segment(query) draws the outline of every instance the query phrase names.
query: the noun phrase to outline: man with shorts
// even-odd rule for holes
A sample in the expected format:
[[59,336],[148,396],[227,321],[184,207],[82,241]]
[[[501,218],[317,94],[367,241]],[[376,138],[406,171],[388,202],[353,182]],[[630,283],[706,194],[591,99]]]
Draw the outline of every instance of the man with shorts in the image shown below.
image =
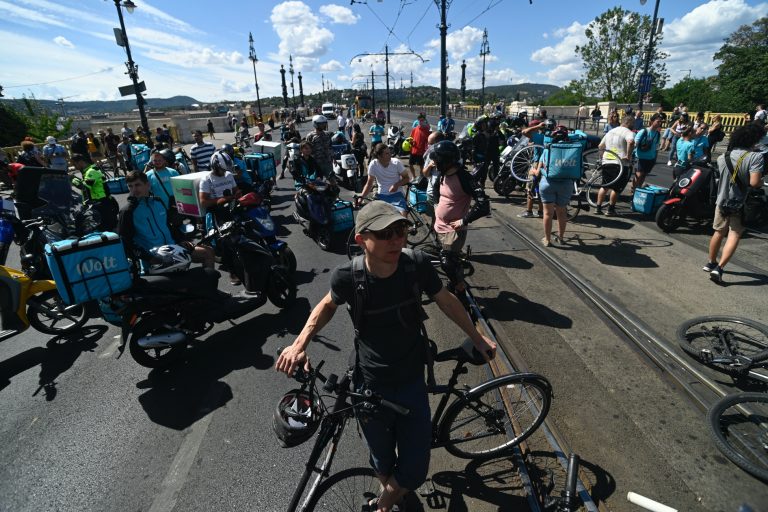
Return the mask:
[[631,192],[633,196],[636,189],[642,187],[646,177],[655,165],[656,161],[658,144],[660,139],[660,129],[662,122],[661,116],[656,112],[651,118],[649,126],[639,131],[635,136],[635,146],[634,155],[637,160],[637,167],[633,176]]
[[[717,162],[721,175],[719,183],[713,227],[714,232],[709,245],[709,262],[701,269],[710,273],[710,280],[718,284],[722,282],[724,268],[735,252],[745,228],[742,221],[746,195],[749,187],[757,189],[762,188],[763,162],[763,154],[752,150],[764,135],[763,129],[755,124],[750,124],[734,130],[730,140],[731,149],[719,157]],[[718,263],[717,256],[724,238],[726,242]]]
[[373,201],[359,211],[355,221],[355,241],[363,248],[364,254],[336,268],[331,277],[330,290],[314,309],[301,332],[293,343],[281,352],[276,364],[276,370],[292,375],[299,365],[310,369],[306,348],[310,342],[331,319],[340,305],[348,304],[355,328],[355,362],[354,383],[356,389],[369,389],[386,399],[409,409],[409,413],[403,416],[383,407],[373,415],[358,415],[359,424],[370,451],[370,461],[382,485],[382,494],[369,505],[369,509],[390,512],[409,490],[415,490],[425,481],[429,466],[431,438],[431,422],[428,397],[424,374],[427,345],[424,337],[419,296],[424,292],[435,301],[442,312],[469,336],[478,351],[491,359],[495,356],[496,344],[478,332],[456,297],[443,287],[434,268],[420,251],[404,251],[409,222],[401,216],[394,207],[381,201]]
[[[622,166],[616,160],[616,156],[610,153],[602,153],[603,183],[608,183],[616,178],[618,174],[623,173],[616,182],[609,186],[602,186],[598,192],[597,201],[598,206],[595,211],[595,215],[616,216],[615,205],[619,196],[625,187],[629,179],[629,171],[622,173],[622,167],[629,169],[630,164],[629,157],[634,149],[635,141],[635,135],[631,129],[634,123],[634,116],[625,116],[618,127],[611,129],[603,138],[598,147],[602,150],[609,150],[616,154],[621,161]],[[605,196],[610,190],[608,210],[604,213],[602,207]]]

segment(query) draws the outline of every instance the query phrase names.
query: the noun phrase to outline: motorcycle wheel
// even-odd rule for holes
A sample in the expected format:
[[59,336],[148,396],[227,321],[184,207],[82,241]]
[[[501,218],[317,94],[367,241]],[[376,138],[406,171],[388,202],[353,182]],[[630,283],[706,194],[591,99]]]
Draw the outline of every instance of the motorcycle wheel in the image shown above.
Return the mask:
[[29,298],[27,313],[30,324],[33,328],[45,334],[60,335],[72,332],[83,327],[88,320],[86,309],[83,304],[66,305],[56,290],[50,290]]
[[517,182],[512,176],[508,168],[505,165],[493,181],[493,187],[495,192],[502,197],[508,197],[511,193],[515,189]]
[[672,205],[662,204],[656,214],[655,219],[657,225],[663,232],[667,233],[675,231],[680,225],[682,221],[681,217],[679,215],[680,205]]
[[269,300],[277,307],[283,309],[291,307],[295,301],[297,290],[294,281],[284,268],[280,266],[274,266],[271,270],[268,280],[266,293]]
[[276,255],[276,259],[278,264],[284,267],[288,270],[289,275],[294,275],[297,267],[297,260],[295,255],[292,250],[288,247],[283,247],[285,248]]
[[332,244],[332,237],[331,233],[328,228],[324,226],[317,227],[316,239],[318,246],[324,251],[330,251]]
[[163,348],[144,348],[138,345],[138,340],[146,335],[161,334],[170,330],[163,325],[168,323],[166,318],[162,318],[153,315],[151,316],[142,317],[133,325],[129,341],[129,351],[134,360],[140,365],[149,368],[166,368],[178,361],[183,357],[187,343],[181,343]]

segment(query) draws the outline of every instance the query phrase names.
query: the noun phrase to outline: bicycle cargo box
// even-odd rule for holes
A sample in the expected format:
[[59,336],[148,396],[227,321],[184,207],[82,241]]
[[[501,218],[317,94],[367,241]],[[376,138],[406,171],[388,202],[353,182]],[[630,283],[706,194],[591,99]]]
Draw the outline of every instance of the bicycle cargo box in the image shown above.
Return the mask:
[[548,180],[558,180],[571,179],[575,180],[581,178],[582,170],[582,144],[578,143],[552,143],[546,150],[546,166],[544,174]]
[[115,232],[91,233],[83,238],[74,240],[70,239],[52,243],[45,246],[46,259],[60,295],[66,304],[77,304],[108,297],[113,294],[126,290],[132,286],[130,267],[121,239]]
[[209,175],[209,171],[202,171],[200,172],[171,177],[171,186],[175,200],[178,212],[185,215],[189,215],[199,217],[204,217],[206,212],[205,208],[199,203],[199,191],[200,181]]
[[[427,194],[425,190],[420,190],[414,186],[410,186],[408,193],[408,204],[412,206],[416,205],[418,203],[423,203],[427,201]],[[428,204],[420,204],[416,209],[419,213],[423,213],[427,212],[428,208]]]
[[333,223],[333,231],[337,232],[352,229],[354,225],[354,218],[352,204],[351,202],[338,199],[334,204],[332,209]]
[[278,165],[281,163],[282,153],[282,142],[265,141],[261,140],[253,144],[253,152],[260,153],[265,153],[273,155],[275,164]]
[[114,194],[127,193],[128,189],[125,177],[118,177],[114,178],[105,180],[105,183],[110,193],[110,194]]
[[145,166],[149,162],[151,153],[149,147],[143,144],[132,144],[130,150],[131,148],[131,157],[134,169],[136,170],[143,171]]
[[274,178],[276,175],[276,163],[274,155],[271,153],[253,153],[245,155],[245,160],[246,168],[253,173],[255,178],[257,178],[261,181]]
[[632,201],[632,210],[648,215],[653,215],[667,198],[669,193],[669,189],[653,185],[650,185],[636,189]]

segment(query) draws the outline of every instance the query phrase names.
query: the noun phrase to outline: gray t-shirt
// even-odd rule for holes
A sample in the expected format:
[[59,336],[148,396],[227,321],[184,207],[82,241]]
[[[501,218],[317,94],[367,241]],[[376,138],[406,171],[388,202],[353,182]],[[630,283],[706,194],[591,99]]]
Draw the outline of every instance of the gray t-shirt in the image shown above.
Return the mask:
[[[394,274],[386,278],[378,278],[367,272],[367,298],[362,319],[360,348],[359,352],[361,373],[367,384],[391,384],[397,382],[406,383],[424,377],[424,342],[419,331],[421,321],[418,316],[418,309],[414,302],[413,286],[407,280],[404,260],[405,256],[401,255],[400,265]],[[331,296],[334,304],[354,304],[354,281],[351,261],[336,268],[331,276]],[[442,282],[427,256],[417,257],[418,263],[414,273],[418,278],[421,291],[431,297],[438,293],[442,287]],[[400,307],[391,308],[400,303]]]
[[750,174],[755,173],[762,173],[763,169],[763,155],[758,152],[747,152],[742,149],[735,149],[729,153],[734,170],[737,168],[738,161],[745,152],[747,153],[737,170],[737,185],[731,178],[732,172],[726,164],[726,155],[724,154],[719,157],[717,161],[721,174],[717,198],[717,205],[722,206],[728,199],[744,202],[745,194],[749,187],[750,178]]

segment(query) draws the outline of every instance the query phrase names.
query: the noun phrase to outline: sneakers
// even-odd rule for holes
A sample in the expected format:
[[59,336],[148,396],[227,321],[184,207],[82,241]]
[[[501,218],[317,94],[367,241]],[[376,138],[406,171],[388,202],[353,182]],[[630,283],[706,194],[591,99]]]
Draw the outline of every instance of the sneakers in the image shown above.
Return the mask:
[[531,211],[526,211],[522,213],[517,215],[518,218],[533,218],[537,216]]
[[535,215],[536,215],[537,218],[543,218],[543,212],[539,210],[540,211],[537,211]]
[[715,283],[717,284],[721,284],[722,282],[722,277],[724,273],[724,270],[718,264],[710,273],[710,280]]
[[604,213],[602,209],[603,208],[599,206],[595,208],[595,210],[594,214],[596,215],[600,215],[600,216],[604,215]]
[[541,240],[542,245],[545,247],[551,247],[551,241],[549,240],[545,237],[544,236]]
[[713,262],[708,262],[707,264],[702,267],[702,270],[706,272],[711,272],[718,267],[717,263]]
[[611,206],[609,206],[606,211],[605,216],[613,217],[617,216],[617,213],[615,207]]

